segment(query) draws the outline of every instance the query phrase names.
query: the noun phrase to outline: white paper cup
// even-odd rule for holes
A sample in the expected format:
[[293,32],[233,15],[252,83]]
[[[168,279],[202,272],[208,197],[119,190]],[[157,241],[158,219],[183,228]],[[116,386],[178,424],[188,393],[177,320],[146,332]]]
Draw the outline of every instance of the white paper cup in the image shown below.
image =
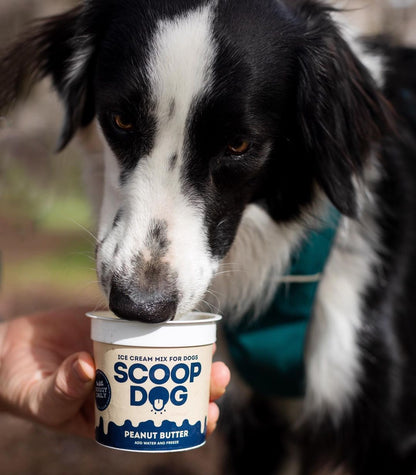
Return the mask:
[[96,365],[95,410],[96,442],[115,449],[139,452],[168,452],[186,450],[198,447],[205,443],[212,355],[212,346],[216,340],[216,324],[222,318],[215,314],[191,312],[180,319],[158,324],[152,324],[118,319],[112,312],[91,312],[86,315],[92,319],[91,337],[94,342],[94,356]]

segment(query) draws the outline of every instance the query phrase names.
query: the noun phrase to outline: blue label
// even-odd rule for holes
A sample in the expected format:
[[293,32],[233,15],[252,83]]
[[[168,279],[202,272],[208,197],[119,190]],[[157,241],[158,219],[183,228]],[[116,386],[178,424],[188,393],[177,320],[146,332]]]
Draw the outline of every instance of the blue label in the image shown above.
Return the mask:
[[186,418],[180,427],[176,423],[164,420],[161,426],[157,426],[151,421],[141,422],[138,426],[134,426],[130,420],[126,420],[121,427],[110,421],[108,425],[108,433],[105,435],[103,418],[100,417],[99,425],[96,429],[96,441],[104,445],[116,448],[135,451],[159,451],[182,450],[198,446],[203,444],[205,440],[206,428],[206,419],[202,429],[200,421],[192,426]]
[[96,370],[95,390],[95,394],[96,406],[100,411],[104,411],[108,406],[110,402],[111,398],[111,387],[108,379],[104,373],[100,370]]

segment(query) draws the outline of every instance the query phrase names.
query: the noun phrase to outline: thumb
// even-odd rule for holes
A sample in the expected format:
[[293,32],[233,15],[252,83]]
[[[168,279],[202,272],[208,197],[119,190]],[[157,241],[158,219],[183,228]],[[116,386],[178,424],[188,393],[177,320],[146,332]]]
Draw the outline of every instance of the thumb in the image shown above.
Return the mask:
[[45,383],[43,395],[39,404],[39,418],[47,424],[52,426],[62,424],[75,416],[90,394],[94,385],[95,371],[95,366],[91,355],[85,352],[80,352],[67,357]]

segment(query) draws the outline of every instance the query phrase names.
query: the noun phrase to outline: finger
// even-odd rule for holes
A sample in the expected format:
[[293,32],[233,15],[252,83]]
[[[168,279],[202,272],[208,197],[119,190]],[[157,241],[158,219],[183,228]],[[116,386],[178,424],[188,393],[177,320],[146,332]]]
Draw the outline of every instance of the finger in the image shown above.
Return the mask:
[[72,355],[65,359],[54,374],[40,383],[43,387],[40,391],[38,414],[33,414],[45,423],[52,426],[61,424],[69,420],[76,415],[93,389],[95,372],[94,361],[89,353],[81,352]]
[[226,388],[230,381],[231,376],[229,368],[222,362],[219,361],[212,364],[211,375],[210,400],[213,401],[217,399],[222,396],[225,392]]
[[220,412],[219,408],[216,403],[211,402],[209,405],[208,410],[207,432],[207,435],[209,435],[215,430],[219,417]]

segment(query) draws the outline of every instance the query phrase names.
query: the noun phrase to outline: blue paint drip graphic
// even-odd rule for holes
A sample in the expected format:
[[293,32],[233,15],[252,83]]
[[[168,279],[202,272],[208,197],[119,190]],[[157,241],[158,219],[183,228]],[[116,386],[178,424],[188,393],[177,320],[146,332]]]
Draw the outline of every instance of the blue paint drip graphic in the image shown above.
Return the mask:
[[99,425],[96,428],[96,440],[101,444],[108,446],[126,450],[139,451],[158,451],[181,450],[199,446],[204,443],[206,432],[206,418],[202,432],[201,427],[201,422],[199,421],[192,426],[186,418],[181,426],[173,422],[166,420],[159,427],[154,425],[153,421],[140,422],[138,426],[134,426],[130,420],[126,420],[121,427],[110,421],[108,425],[108,433],[104,434],[104,425],[103,418],[100,417]]

